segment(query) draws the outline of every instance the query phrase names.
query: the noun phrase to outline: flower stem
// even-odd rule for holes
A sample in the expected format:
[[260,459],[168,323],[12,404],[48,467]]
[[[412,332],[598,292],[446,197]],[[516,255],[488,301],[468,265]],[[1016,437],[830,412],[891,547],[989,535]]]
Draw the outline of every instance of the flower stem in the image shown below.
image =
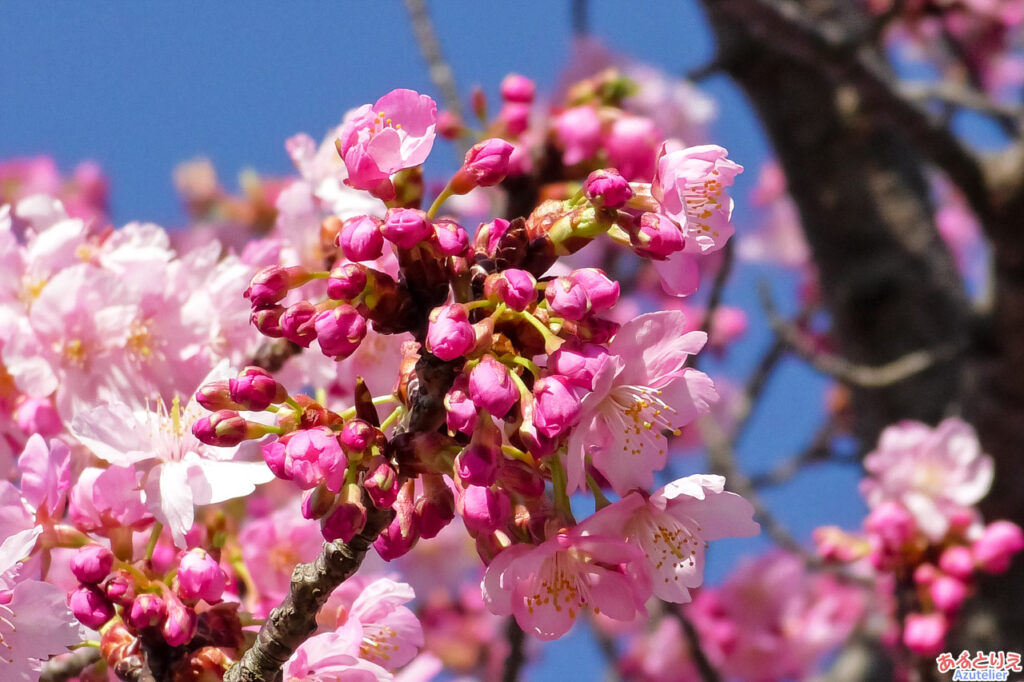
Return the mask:
[[427,212],[427,217],[433,219],[437,213],[446,200],[453,195],[450,185],[446,185],[445,187],[430,206]]
[[557,452],[548,459],[548,463],[552,478],[552,483],[555,509],[568,520],[574,520],[568,495],[566,490],[567,484],[567,477]]
[[609,505],[611,503],[604,494],[600,487],[595,480],[592,475],[588,473],[586,476],[587,485],[595,498],[595,511],[599,510]]
[[145,558],[148,562],[152,560],[158,541],[163,529],[163,525],[159,522],[154,522],[146,549]]

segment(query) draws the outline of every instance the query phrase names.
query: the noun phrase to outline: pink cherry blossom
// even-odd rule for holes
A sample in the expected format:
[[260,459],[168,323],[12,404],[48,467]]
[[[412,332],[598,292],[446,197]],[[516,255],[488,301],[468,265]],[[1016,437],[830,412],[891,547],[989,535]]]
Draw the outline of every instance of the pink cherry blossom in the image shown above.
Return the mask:
[[567,488],[570,493],[586,486],[585,469],[587,457],[620,495],[636,488],[649,488],[653,482],[653,472],[664,467],[668,442],[662,431],[676,432],[699,416],[708,412],[717,395],[710,378],[702,372],[684,366],[689,355],[697,353],[707,340],[704,332],[685,332],[685,315],[675,311],[663,311],[639,316],[623,325],[609,345],[609,357],[594,376],[593,391],[582,399],[580,425],[570,435],[567,459]]
[[411,90],[396,89],[380,98],[374,105],[365,105],[354,112],[341,127],[337,142],[337,148],[348,170],[349,176],[345,183],[352,187],[367,190],[385,201],[394,198],[395,190],[389,177],[395,172],[422,164],[430,153],[435,135],[437,106],[433,99]]
[[983,453],[975,431],[970,425],[957,418],[949,418],[933,428],[921,423],[905,421],[884,430],[880,437],[877,449],[865,457],[864,464],[870,476],[861,482],[861,491],[870,507],[874,508],[888,501],[897,502],[909,510],[921,531],[934,542],[940,542],[945,535],[954,516],[969,510],[987,493],[992,483],[994,472],[992,459]]
[[512,615],[525,631],[543,640],[553,640],[565,634],[585,611],[604,614],[612,619],[629,622],[644,611],[644,603],[650,595],[650,586],[630,568],[642,559],[639,550],[622,539],[598,535],[586,535],[580,526],[573,529],[560,531],[552,538],[537,546],[518,544],[502,551],[489,565],[481,585],[487,608],[496,615]]
[[353,621],[344,625],[336,631],[320,634],[305,640],[283,666],[283,682],[388,682],[394,678],[387,670],[358,656],[361,632],[358,621]]

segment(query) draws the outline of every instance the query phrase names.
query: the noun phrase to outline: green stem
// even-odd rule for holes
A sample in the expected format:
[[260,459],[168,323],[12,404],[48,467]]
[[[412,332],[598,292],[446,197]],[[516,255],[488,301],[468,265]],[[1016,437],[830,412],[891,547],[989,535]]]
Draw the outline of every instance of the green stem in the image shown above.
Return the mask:
[[567,478],[559,457],[556,452],[548,460],[549,468],[551,473],[554,499],[555,510],[565,517],[566,520],[574,520],[568,495],[566,490],[567,482]]
[[387,418],[382,422],[380,426],[380,430],[383,431],[391,425],[395,421],[404,413],[404,407],[400,405],[395,408]]
[[609,505],[611,503],[604,494],[600,487],[590,473],[586,474],[586,475],[587,486],[595,497],[595,511],[599,510]]
[[[370,400],[374,406],[377,406],[391,402],[395,402],[399,399],[393,394],[389,394],[386,395],[374,397]],[[352,407],[346,409],[339,413],[339,416],[344,420],[350,419],[356,416],[356,407]]]
[[552,355],[562,344],[564,340],[557,336],[545,325],[540,320],[530,313],[526,311],[509,311],[509,314],[520,316],[533,326],[543,337],[545,341],[545,352]]
[[527,358],[520,356],[513,356],[512,362],[526,368],[536,378],[540,378],[540,370],[537,365]]
[[287,404],[296,410],[299,415],[301,415],[303,411],[303,407],[296,399],[289,395],[286,400]]
[[504,454],[512,459],[518,460],[530,465],[531,467],[536,466],[536,462],[532,455],[529,453],[510,445],[502,445],[501,449]]
[[150,537],[146,549],[145,558],[148,562],[152,560],[158,541],[163,529],[163,525],[159,522],[155,522],[152,528]]
[[447,184],[431,205],[426,214],[428,218],[434,218],[441,207],[447,199],[454,195],[450,187]]

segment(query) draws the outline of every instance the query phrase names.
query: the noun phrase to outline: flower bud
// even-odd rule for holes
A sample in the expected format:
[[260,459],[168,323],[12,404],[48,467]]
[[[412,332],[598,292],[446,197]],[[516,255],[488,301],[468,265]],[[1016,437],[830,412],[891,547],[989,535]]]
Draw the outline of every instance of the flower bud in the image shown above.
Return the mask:
[[460,499],[461,513],[466,527],[471,534],[482,534],[491,533],[505,525],[511,513],[511,501],[507,493],[487,487],[469,485],[463,492]]
[[389,211],[382,229],[383,236],[399,247],[408,249],[429,238],[433,229],[424,212],[416,209],[397,208]]
[[470,99],[471,103],[471,107],[474,114],[481,122],[487,120],[487,97],[483,90],[478,86],[474,86],[472,90]]
[[509,73],[502,81],[500,87],[500,92],[503,99],[507,102],[514,102],[528,104],[533,102],[535,94],[535,85],[532,80],[519,74]]
[[166,617],[166,603],[161,596],[151,593],[144,593],[137,596],[133,601],[128,613],[127,620],[128,624],[137,629],[153,626],[159,626]]
[[328,297],[335,300],[352,301],[364,293],[368,282],[367,267],[356,263],[347,263],[338,266],[333,269],[327,282],[327,293]]
[[475,250],[483,252],[492,257],[502,236],[508,231],[511,223],[507,220],[498,218],[488,223],[481,223],[478,228],[474,236],[474,246]]
[[551,311],[568,320],[581,320],[590,309],[590,305],[585,288],[569,277],[560,276],[548,282],[545,291],[545,298]]
[[549,358],[548,369],[566,378],[572,385],[589,390],[593,387],[593,378],[608,359],[608,352],[604,347],[596,344],[585,343],[583,344],[564,344]]
[[284,267],[277,265],[271,265],[260,270],[253,277],[249,286],[244,293],[244,297],[249,299],[254,308],[270,306],[282,300],[292,288],[303,285],[310,280],[310,273],[301,267]]
[[329,513],[334,507],[336,500],[336,493],[328,490],[325,484],[322,482],[313,488],[304,492],[300,505],[300,510],[303,518],[310,520],[321,518]]
[[465,125],[459,116],[448,110],[443,110],[438,113],[436,127],[437,134],[443,138],[449,140],[455,140],[462,136],[465,132]]
[[238,404],[231,398],[229,384],[227,380],[219,380],[206,383],[199,388],[194,396],[196,401],[204,408],[211,411],[224,410],[236,410],[243,409],[243,406]]
[[493,186],[501,182],[509,172],[509,159],[513,150],[513,146],[505,140],[498,138],[491,138],[475,144],[466,154],[463,165],[456,173],[449,184],[451,191],[456,194],[463,194],[467,193],[476,187],[486,187]]
[[427,349],[433,354],[442,360],[449,361],[456,359],[472,349],[475,344],[475,333],[465,310],[460,304],[451,303],[433,309],[430,314],[427,335]]
[[409,552],[419,539],[418,527],[413,516],[398,514],[372,544],[379,556],[385,561],[391,561],[404,555]]
[[361,499],[362,493],[358,485],[353,483],[345,486],[341,496],[342,500],[330,514],[321,521],[321,531],[325,541],[332,542],[339,539],[345,542],[349,541],[365,528],[367,517],[366,510]]
[[126,571],[122,570],[118,570],[105,581],[102,586],[104,594],[114,603],[121,606],[128,607],[136,596],[133,577]]
[[286,308],[280,317],[280,324],[283,337],[307,349],[316,336],[314,324],[314,319],[317,313],[315,307],[308,301],[300,301]]
[[250,323],[263,335],[273,338],[280,338],[284,336],[284,332],[281,326],[281,318],[285,311],[284,307],[279,305],[275,305],[271,307],[253,310],[250,315]]
[[387,509],[392,507],[396,501],[399,488],[397,474],[392,466],[382,457],[379,457],[374,460],[376,465],[372,464],[364,478],[363,485],[364,489],[377,509]]
[[433,222],[434,236],[439,250],[443,255],[460,256],[465,255],[469,248],[469,236],[465,229],[455,221],[451,219],[440,219]]
[[182,603],[171,595],[167,602],[167,615],[161,628],[161,633],[167,643],[173,647],[182,646],[190,642],[197,633],[198,617],[195,611]]
[[631,235],[631,246],[638,255],[658,259],[665,259],[672,254],[682,250],[685,245],[682,230],[666,216],[648,211],[641,216],[637,231]]
[[569,278],[584,289],[592,311],[598,312],[610,309],[615,305],[619,297],[620,287],[619,283],[611,280],[602,270],[595,268],[585,268],[574,271]]
[[999,520],[987,525],[982,532],[981,537],[974,541],[971,549],[975,562],[982,571],[995,574],[1005,572],[1009,568],[1013,555],[1024,549],[1024,534],[1019,526],[1009,521]]
[[114,557],[112,552],[107,548],[100,545],[86,545],[78,550],[71,560],[70,567],[73,574],[80,582],[87,584],[97,584],[108,576],[112,568]]
[[948,575],[938,575],[929,586],[929,594],[936,608],[946,614],[953,614],[958,610],[968,595],[967,585],[959,579]]
[[352,306],[346,303],[332,310],[327,310],[318,314],[314,320],[314,324],[318,341],[323,354],[336,360],[341,360],[348,357],[357,350],[366,334],[367,327],[365,318]]
[[320,426],[291,433],[286,445],[284,468],[287,477],[305,490],[315,487],[323,476],[328,489],[339,491],[344,479],[345,467],[343,463],[347,461],[337,439],[329,427]]
[[68,596],[68,606],[77,619],[84,625],[92,629],[98,629],[113,617],[115,612],[113,605],[101,591],[95,587],[82,585]]
[[383,251],[383,236],[381,232],[382,220],[369,216],[363,215],[350,218],[343,223],[337,239],[337,244],[346,258],[356,262],[373,260],[380,257]]
[[939,567],[944,572],[950,575],[965,581],[970,579],[974,571],[974,559],[969,548],[964,546],[951,546],[944,550],[940,556],[939,561]]
[[581,405],[567,378],[559,375],[551,375],[538,379],[534,384],[533,390],[534,400],[533,423],[542,435],[549,438],[556,438],[567,432],[580,419]]
[[942,651],[945,638],[949,626],[944,616],[939,613],[922,614],[918,613],[911,613],[906,616],[903,637],[904,645],[912,652],[920,656],[931,657],[936,655]]
[[455,504],[454,495],[441,476],[437,474],[424,474],[422,478],[424,486],[423,495],[417,500],[415,508],[416,517],[421,537],[427,539],[435,537],[445,526],[453,520],[455,513]]
[[610,168],[593,171],[589,174],[583,186],[583,193],[591,203],[600,208],[615,209],[622,208],[632,196],[633,192],[629,184],[616,169]]
[[[514,102],[506,102],[500,111],[498,116],[499,122],[503,125],[506,132],[513,137],[518,137],[527,130],[529,126],[531,109],[529,104]],[[510,156],[510,173],[513,169],[513,162]],[[511,174],[518,174],[514,172]]]
[[184,553],[179,561],[177,574],[178,584],[178,593],[183,599],[194,600],[202,599],[211,604],[218,602],[222,596],[227,584],[227,576],[217,561],[204,550],[200,548],[195,548]]
[[15,418],[20,429],[26,434],[38,433],[45,438],[50,438],[57,435],[63,428],[61,420],[52,404],[48,398],[27,398],[15,409]]
[[524,270],[514,268],[510,268],[501,272],[488,275],[484,282],[484,295],[489,299],[503,302],[510,308],[517,311],[522,311],[537,301],[536,288],[536,280],[532,274]]
[[246,367],[238,377],[228,380],[229,397],[243,409],[251,411],[262,411],[274,403],[282,402],[287,398],[287,394],[283,387],[264,369],[257,367]]
[[378,429],[362,419],[355,418],[346,422],[338,437],[339,443],[346,453],[353,456],[359,456],[367,452],[372,445],[377,441],[380,434]]
[[286,439],[282,438],[263,444],[261,448],[263,458],[267,465],[277,478],[288,479],[285,467],[286,455]]
[[470,398],[468,392],[468,381],[464,374],[460,374],[456,379],[444,399],[447,427],[451,433],[460,432],[469,435],[473,433],[477,420],[477,407]]
[[479,408],[486,410],[492,415],[502,419],[519,399],[519,389],[511,378],[508,369],[491,355],[485,355],[477,365],[471,371],[469,381],[469,393],[472,400]]
[[219,410],[208,416],[197,420],[192,427],[192,431],[196,438],[205,444],[222,447],[229,447],[237,445],[247,438],[248,422],[236,412],[231,410]]

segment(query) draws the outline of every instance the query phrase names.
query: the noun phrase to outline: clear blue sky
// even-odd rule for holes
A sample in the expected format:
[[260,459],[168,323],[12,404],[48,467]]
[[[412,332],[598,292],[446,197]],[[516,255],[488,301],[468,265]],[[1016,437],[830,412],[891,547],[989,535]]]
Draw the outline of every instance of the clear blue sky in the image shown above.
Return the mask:
[[[271,1],[225,3],[185,0],[173,3],[103,1],[51,3],[7,0],[0,7],[0,158],[46,153],[54,156],[65,170],[86,157],[100,162],[111,178],[114,220],[119,224],[141,218],[173,226],[183,217],[171,183],[171,171],[179,161],[201,155],[211,158],[228,186],[244,167],[272,174],[292,171],[282,141],[301,130],[317,138],[349,109],[399,86],[433,93],[401,0],[369,2]],[[542,88],[552,85],[565,61],[570,41],[569,0],[434,1],[429,7],[463,93],[476,83],[493,93],[503,75],[513,70],[534,78]],[[591,31],[614,49],[680,74],[711,59],[714,49],[703,17],[695,2],[632,2],[591,0]],[[753,469],[801,449],[820,415],[822,381],[792,360],[778,373],[741,449],[741,459]],[[850,470],[816,470],[766,497],[801,538],[825,520],[853,526],[862,512]],[[737,183],[737,227],[744,230],[746,198],[767,147],[742,97],[720,76],[706,83],[723,112],[712,137],[749,170]],[[532,681],[598,679],[601,655],[577,633],[547,648],[543,661],[530,670]],[[735,351],[727,371],[743,377],[768,341],[763,326]],[[764,542],[724,541],[713,548],[708,578],[717,581],[736,556]],[[766,271],[740,273],[729,289],[726,299],[757,311],[754,283]],[[782,281],[779,292],[792,290]]]

